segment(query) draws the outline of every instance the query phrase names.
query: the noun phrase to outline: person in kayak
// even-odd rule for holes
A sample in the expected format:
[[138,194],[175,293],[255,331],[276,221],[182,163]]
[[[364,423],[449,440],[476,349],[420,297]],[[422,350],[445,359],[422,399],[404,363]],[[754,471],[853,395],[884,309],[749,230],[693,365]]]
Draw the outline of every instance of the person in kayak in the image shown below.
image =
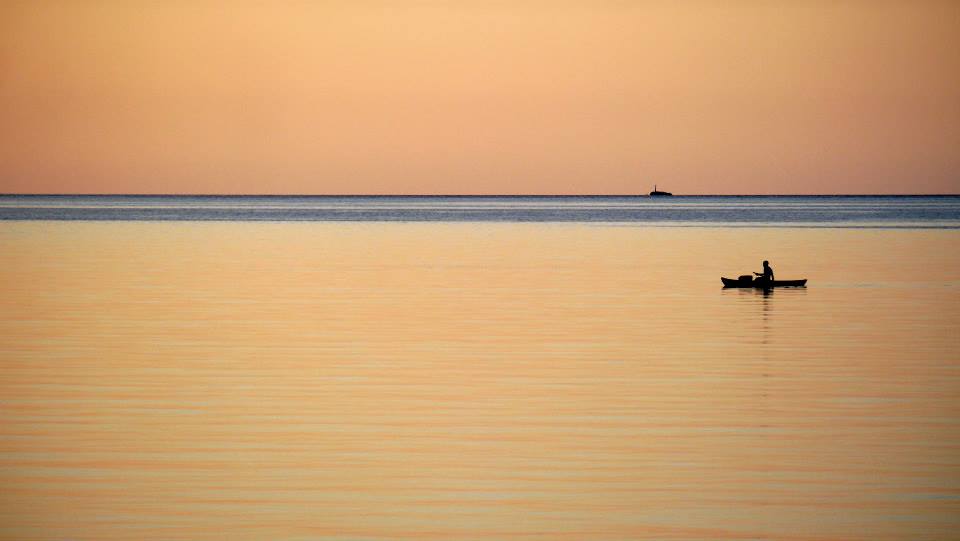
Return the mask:
[[774,273],[773,269],[769,266],[769,262],[767,260],[763,260],[763,272],[761,273],[754,272],[754,274],[761,278],[762,280],[770,282],[774,282]]

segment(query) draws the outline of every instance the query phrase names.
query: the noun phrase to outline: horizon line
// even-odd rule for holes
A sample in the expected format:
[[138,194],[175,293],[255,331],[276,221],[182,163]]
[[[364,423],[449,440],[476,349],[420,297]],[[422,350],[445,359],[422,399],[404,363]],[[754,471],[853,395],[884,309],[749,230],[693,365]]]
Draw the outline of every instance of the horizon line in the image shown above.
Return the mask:
[[[353,197],[472,197],[654,197],[647,194],[619,193],[593,194],[496,194],[492,193],[458,194],[429,193],[407,194],[380,193],[376,194],[338,193],[139,193],[99,193],[89,192],[67,193],[36,193],[0,192],[0,197],[19,196],[35,196],[66,197],[74,196],[95,197],[117,196],[124,197]],[[954,193],[832,193],[739,194],[672,194],[666,197],[951,197],[960,196],[960,192]]]

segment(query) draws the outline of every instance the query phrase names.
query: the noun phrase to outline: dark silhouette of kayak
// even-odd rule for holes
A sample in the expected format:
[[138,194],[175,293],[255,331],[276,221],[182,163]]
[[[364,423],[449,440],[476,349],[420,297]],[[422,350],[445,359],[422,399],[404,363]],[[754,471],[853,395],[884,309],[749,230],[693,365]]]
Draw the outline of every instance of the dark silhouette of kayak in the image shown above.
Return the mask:
[[762,289],[777,287],[805,287],[807,279],[793,280],[774,280],[772,281],[761,278],[754,279],[751,275],[743,275],[736,279],[721,277],[724,288],[764,288]]

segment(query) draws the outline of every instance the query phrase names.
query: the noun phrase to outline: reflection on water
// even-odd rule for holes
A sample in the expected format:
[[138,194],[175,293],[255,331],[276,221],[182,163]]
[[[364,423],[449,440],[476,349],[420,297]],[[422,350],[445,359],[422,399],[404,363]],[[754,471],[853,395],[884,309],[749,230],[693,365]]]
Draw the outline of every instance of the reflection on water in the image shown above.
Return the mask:
[[[165,223],[8,222],[0,226],[0,538],[16,539],[947,539],[960,527],[960,250],[956,231],[772,230],[597,227],[579,224]],[[783,279],[809,278],[807,289],[723,290],[718,277],[752,271],[768,258]]]

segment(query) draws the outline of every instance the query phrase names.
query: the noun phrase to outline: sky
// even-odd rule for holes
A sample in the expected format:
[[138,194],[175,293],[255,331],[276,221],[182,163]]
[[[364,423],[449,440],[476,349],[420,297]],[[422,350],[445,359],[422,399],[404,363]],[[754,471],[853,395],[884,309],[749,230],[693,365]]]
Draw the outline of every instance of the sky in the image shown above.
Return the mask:
[[0,193],[443,194],[637,194],[658,188],[683,194],[960,193],[960,2],[895,1],[484,1],[185,1],[0,1]]

